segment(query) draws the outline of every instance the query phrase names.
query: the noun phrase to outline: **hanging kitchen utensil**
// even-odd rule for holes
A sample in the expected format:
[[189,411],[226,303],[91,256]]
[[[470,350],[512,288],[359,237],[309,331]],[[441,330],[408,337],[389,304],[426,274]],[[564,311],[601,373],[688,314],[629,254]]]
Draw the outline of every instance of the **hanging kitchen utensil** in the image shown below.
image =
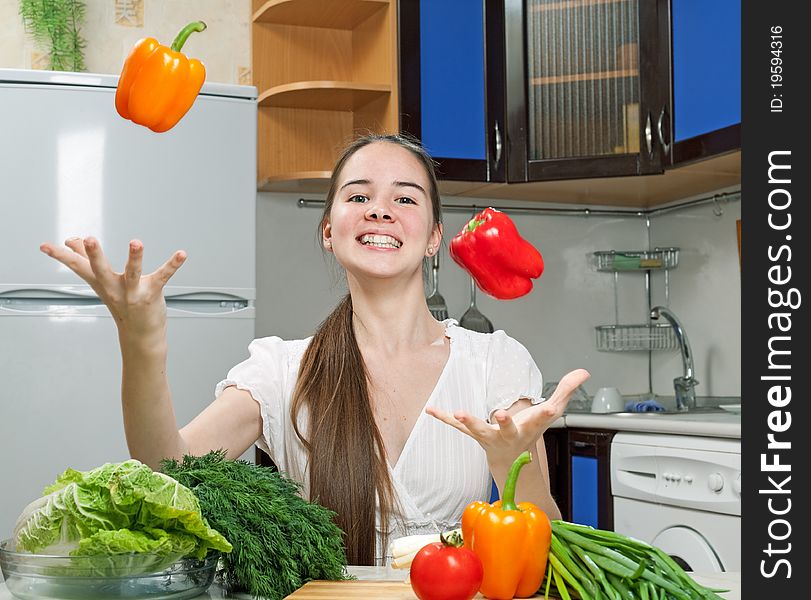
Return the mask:
[[433,256],[432,263],[432,291],[427,300],[428,308],[435,319],[442,321],[448,318],[448,312],[446,303],[438,290],[439,257],[438,252]]
[[460,326],[473,331],[484,333],[491,333],[495,330],[491,321],[479,311],[476,305],[476,284],[473,278],[470,278],[471,292],[471,302],[469,308],[462,316],[459,322]]

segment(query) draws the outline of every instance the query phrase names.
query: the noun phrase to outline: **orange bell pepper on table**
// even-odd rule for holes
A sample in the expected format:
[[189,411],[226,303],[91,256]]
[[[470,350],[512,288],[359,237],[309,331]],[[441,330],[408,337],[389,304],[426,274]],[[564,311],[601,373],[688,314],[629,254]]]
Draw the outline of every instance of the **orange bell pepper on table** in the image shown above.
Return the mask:
[[523,452],[512,465],[508,474],[501,500],[491,504],[481,501],[475,501],[466,507],[462,517],[462,533],[465,546],[477,554],[482,561],[484,573],[480,591],[484,596],[493,600],[506,600],[533,596],[538,590],[545,574],[552,535],[550,521],[546,513],[530,502],[515,503],[515,488],[520,469],[532,460],[529,452]]
[[149,37],[139,40],[132,49],[124,64],[116,91],[115,102],[116,109],[120,116],[157,132],[164,132],[172,128],[190,109],[200,90],[205,79],[205,66],[197,59],[190,59],[180,52],[191,33],[204,31],[207,27],[201,20],[189,24],[179,32],[171,47],[159,44],[157,40]]

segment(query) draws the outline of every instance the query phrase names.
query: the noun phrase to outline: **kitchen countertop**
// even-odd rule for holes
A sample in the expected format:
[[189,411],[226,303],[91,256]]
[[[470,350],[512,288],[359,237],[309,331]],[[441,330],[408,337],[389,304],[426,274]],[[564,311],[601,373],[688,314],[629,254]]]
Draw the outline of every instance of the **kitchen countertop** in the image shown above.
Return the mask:
[[[325,598],[366,598],[406,600],[416,600],[416,596],[408,583],[392,579],[381,580],[379,572],[386,569],[373,567],[356,567],[356,569],[364,569],[364,573],[356,572],[360,582],[311,582],[296,592],[287,597],[291,600],[313,600]],[[692,574],[695,580],[705,586],[729,591],[718,594],[726,600],[741,600],[741,578],[739,572],[709,574]],[[543,594],[537,594],[531,598],[544,598]],[[485,598],[478,593],[474,598],[479,599]]]
[[[417,599],[410,587],[404,580],[408,571],[398,571],[383,567],[349,567],[350,573],[356,575],[359,581],[351,582],[313,583],[314,595],[309,595],[307,586],[289,596],[290,600],[312,598],[330,598],[329,589],[323,589],[326,585],[337,588],[338,595],[334,596],[347,598],[356,596],[364,586],[368,586],[372,582],[386,581],[392,583],[384,589],[371,588],[372,595],[367,595],[363,597],[394,598],[406,600]],[[741,600],[741,576],[739,572],[726,572],[728,573],[692,574],[695,580],[705,586],[730,590],[720,594],[725,600]],[[194,600],[214,600],[232,598],[242,600],[253,600],[249,594],[229,594],[217,585],[212,585],[207,592],[199,596]],[[0,582],[0,600],[16,600],[7,589],[5,583]],[[480,594],[475,598],[483,598]]]
[[617,413],[568,413],[554,422],[550,427],[557,428],[569,427],[606,429],[620,431],[644,432],[732,438],[741,439],[741,415],[718,409],[718,411],[677,412],[657,413],[650,412],[640,413],[623,412]]

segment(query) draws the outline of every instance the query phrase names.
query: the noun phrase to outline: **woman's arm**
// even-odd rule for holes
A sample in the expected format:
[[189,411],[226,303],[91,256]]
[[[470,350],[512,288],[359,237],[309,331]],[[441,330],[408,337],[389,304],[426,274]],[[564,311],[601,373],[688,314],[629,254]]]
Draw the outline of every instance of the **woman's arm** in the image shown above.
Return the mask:
[[115,272],[108,262],[98,241],[93,238],[71,238],[64,243],[67,248],[47,243],[40,246],[43,252],[65,265],[87,282],[109,309],[118,330],[122,361],[122,403],[125,432],[131,456],[156,469],[163,458],[181,458],[185,452],[200,454],[210,449],[227,448],[229,457],[240,456],[258,436],[262,424],[258,406],[248,393],[230,387],[207,409],[182,431],[178,431],[166,370],[167,347],[166,334],[166,306],[163,291],[166,284],[185,261],[186,255],[180,250],[151,274],[142,276],[143,244],[137,240],[130,242],[128,259],[123,272]]
[[426,408],[427,413],[472,437],[482,446],[486,453],[489,467],[499,489],[503,489],[507,473],[514,460],[524,451],[528,449],[535,454],[536,459],[534,469],[525,468],[518,480],[516,496],[518,501],[529,500],[545,510],[550,509],[549,516],[560,514],[551,496],[545,450],[543,443],[543,432],[556,420],[562,416],[572,394],[590,375],[586,370],[578,369],[564,376],[549,399],[539,404],[530,406],[530,400],[520,399],[507,410],[498,410],[493,413],[493,423],[488,423],[463,411],[458,411],[452,414],[432,407]]
[[[562,515],[551,493],[548,466],[548,461],[543,435],[536,443],[527,448],[532,456],[532,462],[523,468],[517,483],[515,497],[517,502],[530,501],[545,512],[550,519],[559,519]],[[504,484],[513,461],[507,460],[503,464],[489,463],[490,469],[499,491],[503,491]],[[528,399],[521,399],[505,411],[512,416],[532,405]]]

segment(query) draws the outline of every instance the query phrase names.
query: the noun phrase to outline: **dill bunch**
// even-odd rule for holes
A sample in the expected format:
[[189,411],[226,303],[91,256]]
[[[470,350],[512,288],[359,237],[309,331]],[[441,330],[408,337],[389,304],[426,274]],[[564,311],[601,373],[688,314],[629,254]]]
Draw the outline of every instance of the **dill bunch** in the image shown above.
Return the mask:
[[226,590],[243,591],[272,600],[279,600],[292,593],[311,579],[340,580],[349,578],[345,571],[346,559],[342,530],[332,521],[335,513],[315,503],[309,503],[300,496],[300,485],[277,471],[242,460],[230,461],[225,458],[225,451],[219,450],[198,457],[186,455],[182,461],[163,460],[160,470],[191,489],[199,500],[202,513],[212,527],[221,533],[233,546],[233,552],[223,556],[224,568],[219,574]]

